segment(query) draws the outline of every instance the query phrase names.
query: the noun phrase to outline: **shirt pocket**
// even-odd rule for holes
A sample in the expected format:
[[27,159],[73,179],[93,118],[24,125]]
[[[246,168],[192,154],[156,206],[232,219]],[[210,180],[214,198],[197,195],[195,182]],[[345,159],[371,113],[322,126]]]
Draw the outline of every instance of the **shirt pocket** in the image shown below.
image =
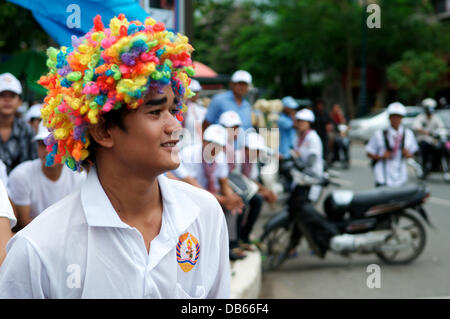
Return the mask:
[[179,299],[205,299],[206,295],[206,291],[204,286],[202,285],[197,285],[195,289],[195,295],[191,295],[187,293],[179,283],[176,283],[176,298]]

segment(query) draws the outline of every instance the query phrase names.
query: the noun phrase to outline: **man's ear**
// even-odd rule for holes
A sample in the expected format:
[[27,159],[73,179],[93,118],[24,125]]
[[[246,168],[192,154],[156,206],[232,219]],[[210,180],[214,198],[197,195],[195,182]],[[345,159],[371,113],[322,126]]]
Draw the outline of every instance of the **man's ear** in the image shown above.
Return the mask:
[[110,135],[110,130],[106,127],[104,118],[99,118],[98,123],[96,124],[89,124],[88,127],[89,133],[92,138],[99,145],[106,148],[110,148],[114,145],[114,141],[111,134]]

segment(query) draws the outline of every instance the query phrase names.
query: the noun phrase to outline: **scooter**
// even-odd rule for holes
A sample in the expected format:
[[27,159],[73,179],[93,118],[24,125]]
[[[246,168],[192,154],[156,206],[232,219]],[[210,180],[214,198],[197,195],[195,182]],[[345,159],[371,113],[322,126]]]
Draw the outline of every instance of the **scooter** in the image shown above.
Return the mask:
[[434,150],[432,156],[431,169],[427,170],[423,167],[423,163],[421,163],[420,159],[410,159],[408,164],[413,167],[416,175],[420,179],[425,180],[427,177],[426,171],[429,172],[438,172],[443,174],[443,178],[445,182],[450,183],[450,134],[448,130],[444,128],[438,130],[432,134]]
[[[353,254],[375,254],[384,262],[390,264],[407,264],[416,259],[422,252],[426,243],[426,234],[423,221],[432,226],[422,205],[430,195],[430,191],[424,183],[412,184],[399,188],[381,187],[371,190],[356,192],[348,190],[336,190],[327,195],[323,205],[326,221],[337,227],[339,233],[330,240],[329,250],[343,256],[349,256]],[[259,246],[263,259],[263,270],[268,271],[277,269],[289,258],[299,241],[293,242],[293,232],[299,233],[300,237],[305,237],[311,249],[315,246],[310,237],[303,233],[289,215],[289,206],[275,214],[263,227],[263,233],[259,240]],[[294,185],[309,186],[321,186],[336,185],[329,176],[318,177],[309,171],[297,159],[293,159],[289,169]]]

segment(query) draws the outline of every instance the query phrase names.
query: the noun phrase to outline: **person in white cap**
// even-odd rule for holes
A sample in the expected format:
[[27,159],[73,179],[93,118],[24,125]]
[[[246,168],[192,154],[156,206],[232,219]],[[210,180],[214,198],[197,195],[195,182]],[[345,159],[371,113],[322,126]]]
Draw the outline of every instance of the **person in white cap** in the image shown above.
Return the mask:
[[[297,185],[291,191],[289,206],[289,212],[295,222],[296,227],[291,239],[292,246],[296,247],[300,236],[300,232],[308,238],[314,252],[318,257],[323,258],[329,247],[329,240],[338,233],[336,226],[329,222],[318,213],[314,206],[320,195],[321,187],[317,185],[309,186]],[[296,113],[296,117],[295,126],[298,132],[298,138],[294,150],[295,156],[300,158],[308,171],[313,173],[318,177],[322,177],[324,168],[322,153],[323,151],[321,139],[312,126],[315,121],[314,113],[310,109],[304,108]],[[296,253],[294,248],[290,252],[291,255]]]
[[36,134],[38,133],[39,125],[41,121],[41,113],[40,111],[42,107],[42,104],[34,104],[27,110],[23,118],[34,130]]
[[183,116],[184,117],[183,126],[185,129],[181,143],[180,142],[182,148],[186,145],[197,143],[201,143],[202,139],[202,123],[205,117],[207,110],[204,106],[199,103],[200,92],[202,91],[202,87],[200,83],[196,80],[192,79],[189,88],[196,94],[186,102],[188,108],[186,112]]
[[390,124],[387,129],[377,131],[368,142],[365,149],[368,157],[372,159],[374,178],[375,176],[375,186],[400,186],[406,183],[408,179],[408,173],[405,159],[413,157],[418,150],[418,146],[413,132],[401,124],[403,118],[406,114],[406,110],[403,104],[399,102],[394,102],[389,105],[387,109],[389,117]]
[[314,129],[312,129],[312,126],[315,121],[315,115],[311,110],[304,108],[296,113],[295,118],[296,118],[295,127],[298,133],[297,140],[294,147],[294,150],[297,156],[305,163],[308,168],[318,176],[322,176],[324,167],[323,162],[323,148],[321,139]]
[[35,133],[31,127],[22,119],[16,117],[16,112],[22,103],[21,96],[22,92],[22,88],[19,80],[9,73],[4,73],[0,75],[0,158],[6,166],[8,174],[15,167],[22,162],[37,158],[37,148],[36,144],[33,140]]
[[413,123],[412,128],[416,135],[420,151],[421,163],[423,170],[424,176],[425,178],[432,169],[434,156],[437,151],[432,134],[440,129],[446,128],[443,122],[434,112],[437,104],[433,99],[428,98],[422,101],[422,105],[424,108],[424,112],[416,116]]
[[230,252],[230,259],[235,260],[244,257],[241,251],[238,251],[237,224],[237,215],[242,213],[244,205],[242,200],[229,186],[227,177],[229,172],[226,159],[223,150],[226,145],[227,134],[225,128],[220,125],[214,124],[208,127],[203,134],[203,140],[202,144],[195,144],[187,146],[180,151],[180,160],[181,164],[177,169],[171,172],[178,178],[185,179],[188,177],[195,179],[202,188],[210,192],[218,201],[224,210],[229,232]]
[[238,114],[242,122],[242,128],[246,130],[252,127],[252,122],[251,115],[252,111],[250,103],[245,99],[245,95],[249,92],[249,88],[252,82],[252,76],[247,71],[239,70],[234,72],[230,81],[230,90],[214,96],[209,105],[203,124],[203,131],[211,124],[217,124],[222,113],[232,110]]
[[220,116],[219,120],[219,124],[223,126],[226,130],[227,134],[227,144],[225,148],[226,157],[230,173],[235,168],[236,158],[238,151],[242,150],[244,146],[244,133],[241,127],[242,122],[238,114],[234,111],[226,111]]
[[237,152],[236,167],[233,172],[236,173],[241,174],[257,185],[257,192],[248,201],[248,208],[245,214],[239,215],[238,222],[238,237],[240,241],[240,245],[243,249],[251,251],[255,249],[251,246],[250,235],[261,211],[263,202],[274,203],[277,199],[277,195],[260,183],[259,159],[263,156],[271,155],[273,152],[265,143],[263,136],[255,132],[248,132],[245,136],[245,147]]
[[38,144],[38,158],[34,160],[26,161],[20,164],[12,170],[9,176],[7,185],[9,197],[10,197],[17,214],[18,220],[18,230],[26,226],[36,217],[47,208],[61,199],[75,191],[79,190],[86,177],[86,172],[72,172],[69,168],[62,164],[54,164],[51,166],[46,166],[46,146],[44,143],[45,138],[49,135],[48,129],[41,123],[34,139]]

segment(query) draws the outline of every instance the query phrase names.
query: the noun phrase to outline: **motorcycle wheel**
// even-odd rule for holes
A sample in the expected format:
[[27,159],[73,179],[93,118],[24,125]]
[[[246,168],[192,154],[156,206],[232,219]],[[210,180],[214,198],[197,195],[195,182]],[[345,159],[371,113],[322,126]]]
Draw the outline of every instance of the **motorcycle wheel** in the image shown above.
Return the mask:
[[260,239],[259,249],[261,253],[262,259],[262,265],[263,271],[271,271],[275,270],[281,266],[281,265],[288,257],[290,246],[291,237],[291,233],[292,227],[284,225],[280,225],[268,230],[264,233]]
[[[408,235],[411,241],[410,243],[404,243],[399,233],[394,233],[388,237],[386,239],[382,247],[392,250],[390,252],[380,249],[375,254],[384,262],[388,264],[408,264],[417,258],[422,252],[426,243],[426,234],[425,229],[420,220],[411,214],[407,213],[402,213],[397,215],[392,215],[390,222],[390,229],[396,228],[396,230]],[[406,245],[410,245],[409,249],[400,248],[395,250],[395,245]],[[405,251],[410,251],[404,255]]]

